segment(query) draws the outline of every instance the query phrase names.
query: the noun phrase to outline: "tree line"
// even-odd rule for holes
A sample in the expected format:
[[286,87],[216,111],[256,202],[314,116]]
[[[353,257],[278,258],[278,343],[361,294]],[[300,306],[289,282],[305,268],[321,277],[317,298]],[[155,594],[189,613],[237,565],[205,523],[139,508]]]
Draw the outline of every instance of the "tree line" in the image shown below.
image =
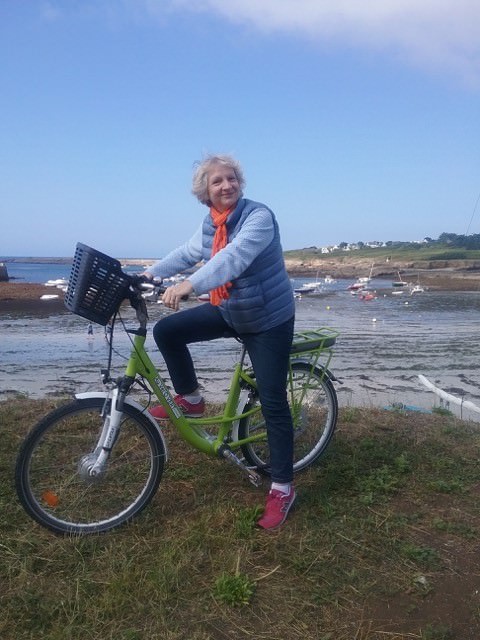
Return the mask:
[[[432,243],[437,243],[447,245],[452,247],[468,249],[480,249],[480,234],[463,235],[459,235],[452,233],[444,233],[439,236],[437,241],[432,241]],[[426,238],[427,241],[430,240]]]

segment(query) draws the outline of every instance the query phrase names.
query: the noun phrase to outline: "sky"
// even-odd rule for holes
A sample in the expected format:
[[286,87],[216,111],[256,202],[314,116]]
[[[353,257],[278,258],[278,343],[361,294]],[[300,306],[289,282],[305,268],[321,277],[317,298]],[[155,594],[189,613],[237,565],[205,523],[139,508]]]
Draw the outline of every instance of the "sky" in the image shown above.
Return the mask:
[[0,0],[0,256],[71,256],[78,241],[116,257],[158,258],[190,238],[208,210],[190,194],[193,165],[209,153],[231,153],[241,162],[246,177],[245,197],[265,203],[278,217],[284,250],[359,241],[418,240],[444,233],[480,233],[480,2],[473,0],[130,0]]

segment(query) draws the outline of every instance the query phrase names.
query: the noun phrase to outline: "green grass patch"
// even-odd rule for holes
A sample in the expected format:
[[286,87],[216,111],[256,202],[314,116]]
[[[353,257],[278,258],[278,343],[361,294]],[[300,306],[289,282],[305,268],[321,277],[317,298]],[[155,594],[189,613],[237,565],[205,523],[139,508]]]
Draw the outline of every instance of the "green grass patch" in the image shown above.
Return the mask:
[[284,252],[285,258],[307,262],[313,260],[320,260],[343,259],[347,264],[349,259],[370,259],[374,261],[384,261],[387,257],[392,261],[443,261],[466,260],[480,260],[480,249],[462,249],[434,243],[430,244],[399,243],[395,245],[373,248],[365,247],[351,251],[338,250],[325,254],[321,252],[321,248],[307,248],[288,251]]
[[10,640],[136,639],[197,640],[281,640],[354,640],[458,639],[480,637],[478,598],[480,515],[480,433],[478,425],[435,414],[402,415],[387,411],[348,408],[341,411],[338,431],[326,455],[313,467],[297,477],[298,504],[281,530],[269,533],[255,528],[268,486],[259,491],[246,483],[233,467],[188,449],[167,424],[165,434],[170,450],[170,461],[154,501],[134,522],[111,533],[87,537],[57,537],[33,523],[21,509],[13,489],[13,470],[18,447],[31,425],[54,406],[54,400],[37,401],[21,398],[0,403],[2,446],[0,453],[0,637]]

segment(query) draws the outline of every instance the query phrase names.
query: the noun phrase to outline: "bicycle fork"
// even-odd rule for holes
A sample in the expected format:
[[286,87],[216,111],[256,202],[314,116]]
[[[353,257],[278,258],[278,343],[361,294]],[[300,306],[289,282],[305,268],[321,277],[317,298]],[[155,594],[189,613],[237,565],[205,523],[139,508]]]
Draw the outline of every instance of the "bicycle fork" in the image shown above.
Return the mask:
[[[83,456],[79,464],[79,472],[85,480],[95,481],[101,477],[106,470],[111,451],[119,433],[123,411],[119,409],[123,404],[124,393],[117,388],[112,391],[111,396],[107,396],[102,412],[103,420],[103,427],[97,444],[93,452]],[[107,412],[108,405],[110,407]]]

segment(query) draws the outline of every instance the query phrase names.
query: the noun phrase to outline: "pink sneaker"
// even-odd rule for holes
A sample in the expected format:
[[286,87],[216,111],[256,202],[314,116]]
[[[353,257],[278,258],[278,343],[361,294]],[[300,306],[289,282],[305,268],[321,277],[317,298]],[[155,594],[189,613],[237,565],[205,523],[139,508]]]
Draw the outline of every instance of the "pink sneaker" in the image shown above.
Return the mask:
[[[205,402],[203,397],[199,403],[190,403],[182,395],[177,395],[174,399],[175,404],[180,407],[185,415],[189,417],[202,417],[205,409]],[[149,413],[156,419],[169,419],[166,411],[162,405],[157,405],[149,409]]]
[[271,489],[267,497],[265,509],[261,518],[257,521],[257,525],[264,529],[271,530],[278,528],[285,522],[289,511],[295,501],[296,495],[293,485],[291,486],[288,494],[284,494],[284,493],[275,489]]

